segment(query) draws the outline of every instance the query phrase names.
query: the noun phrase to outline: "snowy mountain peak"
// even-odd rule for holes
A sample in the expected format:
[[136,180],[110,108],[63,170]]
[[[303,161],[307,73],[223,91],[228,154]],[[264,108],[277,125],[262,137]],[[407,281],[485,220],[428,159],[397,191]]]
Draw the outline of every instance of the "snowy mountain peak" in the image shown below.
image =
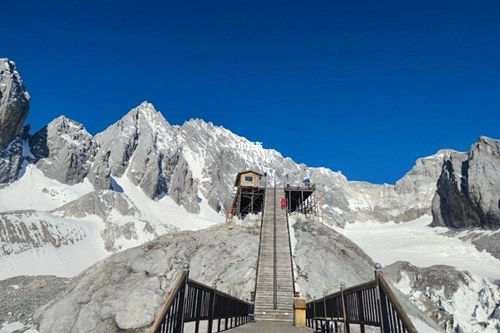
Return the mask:
[[125,117],[130,116],[138,118],[138,121],[145,121],[154,128],[158,126],[155,125],[161,125],[169,127],[170,125],[164,117],[161,112],[157,111],[154,105],[146,101],[144,101],[138,106],[130,111]]
[[80,130],[85,129],[84,125],[74,120],[69,118],[64,115],[61,115],[50,122],[47,126],[51,127],[52,126],[56,126],[66,128],[70,128],[76,130]]
[[97,152],[98,147],[92,136],[88,133],[83,125],[64,116],[60,116],[32,136],[29,140],[31,151],[37,160],[36,164],[39,169],[48,177],[70,185],[82,182],[89,172],[91,164]]

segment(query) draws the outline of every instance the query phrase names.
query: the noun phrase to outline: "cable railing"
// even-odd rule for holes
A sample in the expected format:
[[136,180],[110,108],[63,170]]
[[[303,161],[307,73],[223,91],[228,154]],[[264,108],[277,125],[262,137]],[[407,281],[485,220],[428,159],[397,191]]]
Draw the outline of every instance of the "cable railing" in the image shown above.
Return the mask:
[[225,293],[218,291],[214,283],[213,288],[189,279],[189,265],[184,263],[184,270],[157,317],[150,331],[152,333],[182,333],[184,330],[184,324],[190,322],[194,322],[194,333],[200,333],[200,322],[205,321],[207,322],[206,332],[213,332],[216,324],[216,331],[218,332],[242,325],[249,321],[249,303]]
[[345,332],[349,332],[349,325],[354,324],[359,325],[361,332],[365,332],[365,326],[371,326],[380,327],[382,333],[418,333],[416,329],[387,282],[383,274],[380,270],[381,266],[376,264],[375,280],[345,289],[342,284],[340,291],[329,295],[324,295],[323,298],[311,301],[306,304],[306,310],[307,326],[321,332],[338,332],[338,325],[341,324],[345,326]]

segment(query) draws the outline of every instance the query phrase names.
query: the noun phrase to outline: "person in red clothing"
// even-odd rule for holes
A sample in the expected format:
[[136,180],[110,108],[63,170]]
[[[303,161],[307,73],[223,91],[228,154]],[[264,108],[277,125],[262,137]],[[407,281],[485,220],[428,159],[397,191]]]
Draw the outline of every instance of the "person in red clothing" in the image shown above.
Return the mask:
[[281,200],[281,208],[284,209],[286,208],[286,200],[287,199],[283,198]]

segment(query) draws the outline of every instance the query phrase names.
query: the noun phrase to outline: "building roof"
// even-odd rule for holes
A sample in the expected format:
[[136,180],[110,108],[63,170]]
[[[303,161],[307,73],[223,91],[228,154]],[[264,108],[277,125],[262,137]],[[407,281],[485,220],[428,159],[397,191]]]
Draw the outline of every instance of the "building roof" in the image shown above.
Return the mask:
[[235,184],[234,186],[238,186],[240,181],[240,176],[243,174],[248,173],[252,173],[261,177],[262,177],[262,174],[253,170],[246,170],[238,173],[236,177]]

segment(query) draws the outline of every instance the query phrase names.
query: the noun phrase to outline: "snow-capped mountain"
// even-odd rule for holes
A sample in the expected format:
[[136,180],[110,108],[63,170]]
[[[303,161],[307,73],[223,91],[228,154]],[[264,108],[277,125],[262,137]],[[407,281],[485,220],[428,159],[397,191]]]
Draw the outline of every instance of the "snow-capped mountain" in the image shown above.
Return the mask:
[[[131,299],[126,311],[103,313],[98,328],[137,327],[150,323],[153,313],[130,316],[143,292],[149,293],[149,284],[165,284],[174,279],[181,256],[193,260],[194,277],[208,283],[218,274],[242,297],[252,283],[250,276],[255,244],[247,244],[255,231],[251,225],[240,236],[214,225],[224,221],[224,214],[232,198],[234,178],[239,171],[253,169],[269,173],[273,183],[300,183],[307,168],[321,198],[325,224],[341,228],[354,224],[407,222],[432,213],[434,217],[433,225],[450,227],[449,236],[474,244],[500,258],[495,242],[499,232],[483,230],[498,228],[497,191],[500,171],[498,141],[482,137],[467,154],[444,149],[431,156],[419,159],[411,170],[393,186],[350,181],[340,172],[298,164],[276,151],[251,142],[223,128],[195,118],[181,125],[171,125],[152,104],[144,101],[102,132],[92,137],[81,124],[62,115],[31,135],[29,126],[22,127],[28,112],[30,98],[12,61],[0,58],[0,268],[0,280],[20,275],[54,275],[75,278],[64,296],[37,313],[48,330],[77,321],[69,315],[58,324],[57,309],[70,305],[75,313],[88,311],[78,306],[94,293],[103,293],[92,306],[98,307],[104,304],[123,304],[123,299],[109,299],[106,294],[118,286],[103,282],[103,288],[89,287],[94,281],[105,281],[115,267],[127,283],[145,283]],[[408,264],[390,268],[394,283],[423,310],[437,315],[436,322],[450,331],[490,332],[498,323],[498,286],[488,277],[455,271],[449,274],[464,283],[442,291],[443,279],[409,280],[408,276],[421,269]],[[331,235],[319,244],[314,238],[323,226],[299,221],[293,226],[296,230],[295,248],[297,271],[301,278],[296,282],[305,294],[316,298],[326,285],[320,284],[330,279],[333,271],[337,271],[336,278],[354,284],[372,276],[372,260],[354,244],[338,235]],[[313,250],[328,262],[343,263],[329,244],[342,240],[359,266],[328,269],[311,263],[305,254]],[[165,267],[139,265],[135,260],[158,245],[167,248],[175,243],[175,249],[159,251],[169,257]],[[203,256],[216,246],[224,243],[213,258],[240,252],[226,263],[209,261]],[[479,293],[474,299],[475,308],[461,307],[464,296]],[[463,231],[450,229],[473,225],[476,229]],[[436,301],[452,300],[439,308]],[[473,326],[463,325],[472,318],[476,318]],[[209,228],[195,235],[188,231]],[[359,274],[348,274],[352,268]],[[234,271],[223,268],[229,264]],[[218,273],[210,271],[211,264]]]

